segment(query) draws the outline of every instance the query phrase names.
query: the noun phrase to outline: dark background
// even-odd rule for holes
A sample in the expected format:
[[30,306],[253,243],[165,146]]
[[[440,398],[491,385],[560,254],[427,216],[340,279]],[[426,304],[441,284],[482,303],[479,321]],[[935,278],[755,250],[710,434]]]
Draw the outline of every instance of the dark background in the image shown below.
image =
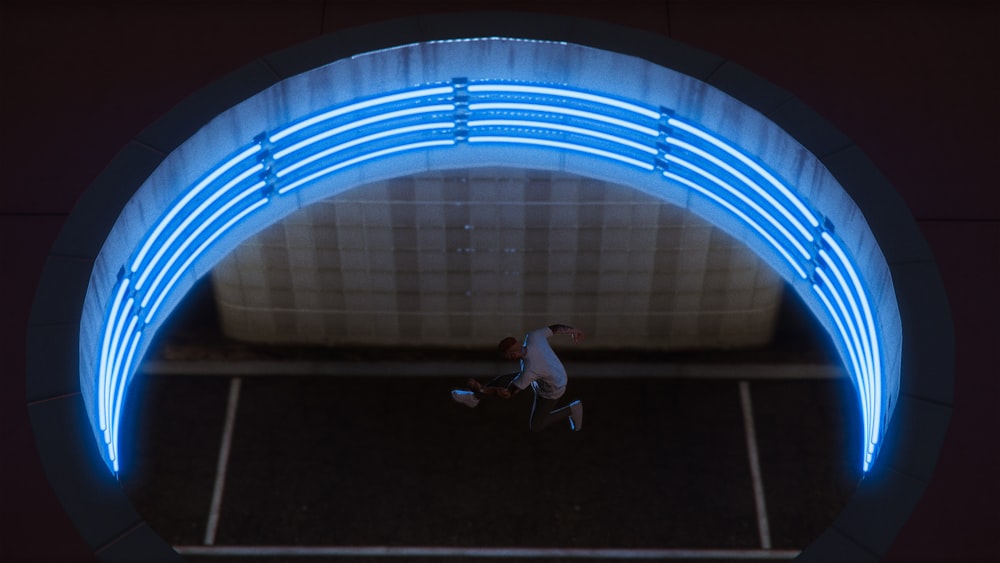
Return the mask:
[[131,137],[192,93],[258,57],[341,28],[402,16],[474,9],[518,10],[589,17],[658,33],[730,59],[800,98],[853,140],[871,158],[904,198],[934,253],[951,303],[956,337],[955,408],[933,480],[891,548],[887,560],[988,560],[1000,557],[997,545],[1000,460],[996,436],[1000,390],[997,355],[1000,333],[994,322],[1000,309],[1000,191],[996,181],[1000,88],[1000,8],[992,2],[607,2],[187,2],[179,1],[119,2],[6,2],[0,5],[0,39],[5,54],[0,89],[3,133],[0,137],[0,258],[5,267],[0,286],[3,319],[0,419],[5,447],[0,459],[0,501],[6,525],[0,529],[0,560],[87,560],[90,554],[45,481],[25,407],[25,331],[32,301],[47,252],[78,197]]

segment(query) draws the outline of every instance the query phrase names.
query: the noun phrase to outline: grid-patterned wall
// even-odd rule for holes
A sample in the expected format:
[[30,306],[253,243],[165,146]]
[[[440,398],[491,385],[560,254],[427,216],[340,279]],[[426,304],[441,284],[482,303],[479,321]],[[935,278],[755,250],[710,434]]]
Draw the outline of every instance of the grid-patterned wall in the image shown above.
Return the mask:
[[782,279],[743,245],[697,216],[631,188],[559,173],[489,168],[421,174],[363,186],[300,210],[249,239],[215,268],[213,282],[225,334],[236,339],[270,344],[492,346],[500,337],[556,322],[576,325],[588,331],[588,347],[671,349],[755,346],[770,341],[783,286]]

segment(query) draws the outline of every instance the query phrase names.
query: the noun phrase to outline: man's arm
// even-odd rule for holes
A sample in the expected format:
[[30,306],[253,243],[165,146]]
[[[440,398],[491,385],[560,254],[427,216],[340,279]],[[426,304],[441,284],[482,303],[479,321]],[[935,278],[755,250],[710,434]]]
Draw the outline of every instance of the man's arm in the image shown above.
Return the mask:
[[481,386],[477,389],[473,389],[477,394],[484,395],[492,395],[501,398],[508,399],[516,395],[521,392],[521,389],[519,388],[512,382],[505,386]]
[[497,380],[507,378],[511,378],[504,384],[491,384],[483,385],[474,379],[470,379],[467,386],[476,393],[480,395],[490,396],[490,395],[502,398],[510,398],[523,391],[513,383],[521,373],[519,371],[506,375],[494,379]]
[[521,389],[519,388],[511,382],[508,386],[504,387],[499,387],[491,388],[495,390],[494,393],[497,397],[508,399],[516,395],[521,392]]
[[574,343],[578,343],[583,340],[585,336],[582,330],[580,330],[568,325],[554,324],[548,327],[554,335],[563,334],[570,334]]

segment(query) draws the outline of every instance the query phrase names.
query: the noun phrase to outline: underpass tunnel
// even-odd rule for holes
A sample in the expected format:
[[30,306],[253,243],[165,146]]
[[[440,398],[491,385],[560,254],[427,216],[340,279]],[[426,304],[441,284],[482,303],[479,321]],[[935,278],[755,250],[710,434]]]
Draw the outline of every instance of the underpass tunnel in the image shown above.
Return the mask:
[[[495,167],[497,162],[520,162],[528,167],[623,183],[700,216],[742,240],[777,271],[806,302],[831,335],[856,384],[864,418],[864,469],[870,467],[891,412],[898,383],[898,349],[892,345],[897,319],[885,263],[864,222],[838,194],[834,179],[802,149],[774,155],[774,173],[725,139],[661,106],[657,109],[587,90],[517,82],[457,78],[366,98],[319,112],[253,137],[252,143],[228,149],[251,132],[241,113],[260,118],[256,100],[248,101],[190,141],[191,151],[175,151],[172,165],[160,167],[146,183],[146,195],[129,202],[97,264],[82,323],[81,361],[98,367],[96,373],[81,370],[85,401],[99,425],[94,436],[105,443],[111,468],[117,472],[117,445],[123,394],[154,333],[181,297],[244,237],[317,201],[368,182],[396,178],[402,172]],[[576,293],[593,295],[599,284],[584,243],[572,262],[583,261],[581,272],[561,264],[563,283],[581,284]],[[491,268],[505,278],[523,277],[527,297],[551,289],[552,276],[538,276],[539,264],[526,263],[519,269]],[[674,307],[686,313],[701,296],[690,291],[700,272],[683,263],[678,295]],[[477,186],[468,197],[541,198],[546,190],[506,185],[509,192]],[[544,206],[528,206],[543,236],[559,235],[560,213],[541,221]],[[452,248],[486,277],[488,252],[460,246]],[[463,56],[483,50],[484,42],[427,44],[429,50],[452,49]],[[515,243],[498,247],[496,239],[489,246],[538,263],[544,256]],[[760,144],[775,126],[758,117],[759,138],[740,129],[743,144]],[[694,113],[711,99],[700,93],[676,101]],[[629,229],[634,245],[658,243],[648,237],[658,230]],[[627,296],[633,311],[646,292],[638,276],[631,276],[636,291]],[[692,331],[673,326],[673,346],[686,346]],[[388,277],[365,272],[387,299]],[[550,44],[511,42],[506,47],[548,51]],[[496,231],[500,205],[483,205],[495,218],[481,225]],[[452,277],[448,283],[464,286],[467,299],[484,290]],[[129,241],[144,222],[150,229],[131,252]],[[261,94],[273,104],[292,94],[273,89]],[[794,181],[777,179],[783,166],[800,177]],[[474,237],[477,221],[470,216],[461,228]],[[396,294],[413,305],[413,284]],[[668,73],[658,78],[668,84],[690,80]],[[566,263],[569,253],[558,248],[549,254]],[[622,238],[623,234],[602,228],[600,237]],[[438,216],[424,226],[450,226]],[[611,280],[622,271],[606,268],[604,279]],[[449,210],[453,219],[462,219],[460,205]],[[578,56],[559,47],[551,56]],[[213,152],[223,159],[204,170]],[[707,305],[720,305],[717,287]],[[191,188],[177,196],[170,195],[187,182]],[[575,191],[548,189],[564,198]],[[713,332],[700,318],[698,332]],[[169,210],[160,215],[156,209],[167,202]],[[661,268],[673,268],[661,255]],[[719,325],[742,322],[731,317]],[[722,299],[738,300],[732,291]],[[803,191],[797,196],[787,182]]]
[[[854,384],[864,429],[858,447],[866,472],[873,465],[900,391],[902,323],[892,272],[902,264],[921,264],[927,245],[907,241],[916,232],[910,223],[895,221],[893,199],[877,202],[840,184],[839,177],[886,189],[864,173],[864,158],[835,133],[819,134],[801,144],[778,123],[799,131],[811,113],[782,114],[788,95],[777,93],[767,116],[700,80],[715,77],[721,62],[693,57],[683,73],[633,56],[557,41],[487,37],[396,44],[308,69],[281,57],[245,71],[245,96],[207,113],[209,122],[188,137],[168,128],[143,132],[139,150],[156,152],[128,175],[137,182],[113,185],[122,213],[104,223],[92,254],[77,340],[79,393],[104,464],[117,475],[119,434],[125,391],[158,330],[198,281],[212,274],[223,330],[236,337],[263,342],[350,343],[433,341],[477,346],[496,339],[496,323],[483,323],[478,309],[492,310],[506,330],[517,335],[529,323],[564,314],[616,350],[635,340],[682,348],[755,346],[774,329],[782,287],[791,287],[825,328]],[[850,553],[847,525],[820,538],[823,545]],[[750,246],[758,261],[735,249],[734,238]],[[421,181],[441,187],[441,194],[415,188]],[[605,205],[612,193],[630,204]],[[923,375],[938,364],[911,367]],[[270,226],[239,251],[239,243]],[[699,218],[675,212],[685,207]]]

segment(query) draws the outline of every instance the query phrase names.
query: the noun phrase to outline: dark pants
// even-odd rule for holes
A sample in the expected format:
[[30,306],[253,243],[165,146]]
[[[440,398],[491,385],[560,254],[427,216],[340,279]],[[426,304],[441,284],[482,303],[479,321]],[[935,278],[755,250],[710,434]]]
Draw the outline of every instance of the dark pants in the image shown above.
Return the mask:
[[[572,413],[568,405],[560,408],[555,408],[560,400],[541,397],[532,385],[534,394],[532,410],[529,417],[529,427],[532,432],[539,432],[554,423],[568,419]],[[517,376],[518,372],[497,376],[488,382],[484,387],[508,387],[513,379]]]
[[556,422],[565,420],[569,418],[571,414],[570,406],[566,406],[556,409],[558,399],[552,399],[541,397],[535,389],[533,406],[531,414],[529,418],[529,427],[532,432],[538,432]]

